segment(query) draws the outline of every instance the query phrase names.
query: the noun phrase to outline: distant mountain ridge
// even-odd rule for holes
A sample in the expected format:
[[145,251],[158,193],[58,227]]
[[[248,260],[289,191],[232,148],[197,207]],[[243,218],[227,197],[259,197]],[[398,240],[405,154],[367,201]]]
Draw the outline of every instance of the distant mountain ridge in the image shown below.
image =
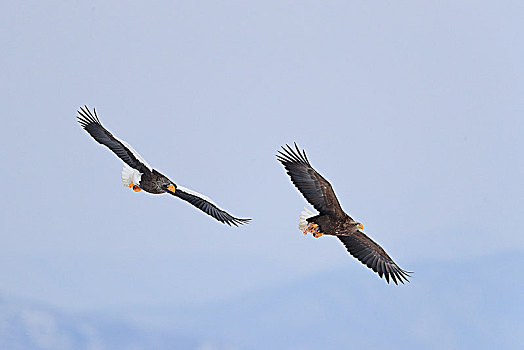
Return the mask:
[[133,326],[127,322],[106,317],[92,316],[83,316],[58,310],[54,308],[40,304],[0,297],[0,349],[24,350],[33,349],[161,349],[197,349],[204,343],[200,340],[191,338],[183,335],[150,330]]
[[[11,349],[244,349],[332,349],[352,348],[427,349],[494,349],[515,349],[524,342],[524,298],[523,294],[524,276],[519,272],[524,263],[524,253],[514,253],[457,263],[434,261],[409,267],[415,271],[412,283],[402,286],[387,285],[363,267],[356,265],[273,287],[259,290],[228,300],[196,306],[181,306],[161,308],[124,308],[119,311],[112,310],[110,314],[96,313],[87,316],[71,314],[34,304],[0,298],[0,348]],[[119,315],[123,321],[116,320],[114,315]]]

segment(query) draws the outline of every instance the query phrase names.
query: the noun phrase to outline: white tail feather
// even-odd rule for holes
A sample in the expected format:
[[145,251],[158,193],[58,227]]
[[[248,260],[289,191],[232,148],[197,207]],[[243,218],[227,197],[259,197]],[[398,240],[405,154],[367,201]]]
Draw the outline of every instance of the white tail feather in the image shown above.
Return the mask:
[[141,177],[141,173],[137,171],[138,170],[132,168],[128,165],[124,163],[121,174],[122,184],[127,187],[131,183],[138,185],[140,184]]
[[307,219],[316,215],[314,212],[305,207],[301,214],[299,218],[299,226],[298,226],[301,231],[304,231],[307,227],[309,223],[308,224]]

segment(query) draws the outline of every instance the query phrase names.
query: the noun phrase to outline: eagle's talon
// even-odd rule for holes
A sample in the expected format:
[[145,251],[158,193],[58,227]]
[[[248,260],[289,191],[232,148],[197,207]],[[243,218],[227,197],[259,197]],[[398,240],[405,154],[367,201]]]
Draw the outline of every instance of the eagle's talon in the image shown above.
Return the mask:
[[323,233],[318,232],[318,233],[312,235],[316,238],[319,238],[324,235],[323,234]]
[[135,185],[132,187],[135,192],[138,192],[142,190],[139,186]]
[[128,187],[130,188],[134,188],[135,184],[134,186],[134,183],[129,183]]
[[313,223],[309,223],[307,227],[303,230],[304,235],[306,235],[309,233],[316,237],[315,235],[319,234],[319,231],[318,224]]

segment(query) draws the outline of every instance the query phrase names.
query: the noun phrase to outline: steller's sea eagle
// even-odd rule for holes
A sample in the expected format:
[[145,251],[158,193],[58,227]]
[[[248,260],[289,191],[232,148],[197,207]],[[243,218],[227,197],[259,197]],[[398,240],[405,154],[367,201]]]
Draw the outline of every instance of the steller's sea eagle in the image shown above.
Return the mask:
[[143,191],[153,194],[159,194],[168,193],[186,201],[222,223],[236,226],[248,223],[252,219],[243,219],[234,217],[216,205],[210,198],[191,190],[175,184],[164,175],[152,167],[126,142],[115,137],[106,129],[102,126],[94,109],[94,114],[85,106],[79,110],[78,123],[99,143],[106,146],[120,158],[124,163],[121,176],[123,185],[132,189],[136,192]]

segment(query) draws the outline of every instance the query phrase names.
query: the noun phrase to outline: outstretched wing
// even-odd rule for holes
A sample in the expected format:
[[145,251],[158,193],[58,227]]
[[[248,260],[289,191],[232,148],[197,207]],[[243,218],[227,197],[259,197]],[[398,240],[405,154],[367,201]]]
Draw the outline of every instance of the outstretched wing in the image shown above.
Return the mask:
[[126,142],[115,137],[106,129],[102,125],[97,116],[95,108],[94,110],[94,114],[85,106],[78,109],[79,116],[77,116],[78,121],[80,124],[97,142],[106,146],[128,165],[142,173],[152,172],[151,166]]
[[345,236],[337,236],[345,246],[349,253],[369,268],[376,272],[382,279],[383,275],[388,283],[390,276],[394,283],[398,285],[398,281],[404,284],[404,281],[409,282],[410,272],[401,269],[389,256],[383,249],[383,248],[359,230],[353,234]]
[[286,144],[286,148],[282,146],[282,151],[278,151],[277,159],[282,163],[293,183],[309,203],[323,215],[326,214],[344,213],[330,183],[324,178],[311,166],[304,150],[300,151],[295,142],[295,150]]
[[234,217],[219,207],[208,197],[196,192],[186,188],[176,185],[176,189],[174,193],[172,192],[167,192],[186,201],[222,223],[229,225],[237,226],[249,223],[250,219],[246,219],[238,218]]

